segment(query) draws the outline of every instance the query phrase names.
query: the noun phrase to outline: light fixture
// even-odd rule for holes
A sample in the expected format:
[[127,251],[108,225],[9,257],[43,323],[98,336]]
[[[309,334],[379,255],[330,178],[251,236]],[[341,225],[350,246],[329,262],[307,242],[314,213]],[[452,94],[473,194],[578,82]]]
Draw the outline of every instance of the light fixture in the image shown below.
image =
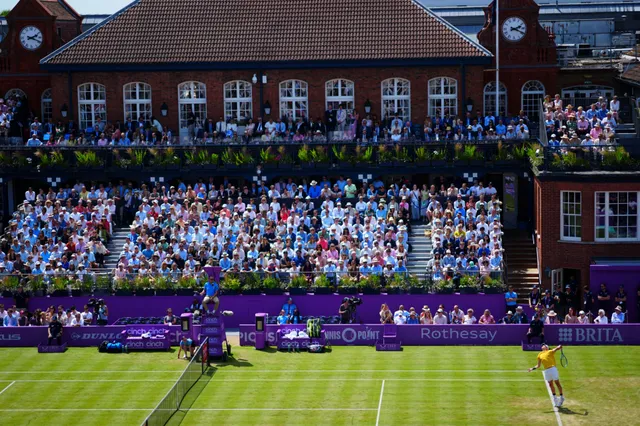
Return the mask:
[[267,78],[266,74],[263,74],[262,77],[262,84],[267,84]]
[[257,84],[258,80],[256,74],[254,74],[252,78],[252,82],[253,84]]
[[469,97],[468,96],[466,103],[466,107],[468,112],[472,112],[473,111],[473,107],[474,105],[473,100]]
[[264,111],[266,115],[270,115],[271,111],[271,106],[268,100],[264,105]]
[[61,110],[61,114],[63,118],[66,118],[68,114],[68,107],[66,103],[62,105]]
[[168,104],[167,106],[166,102],[162,102],[164,103],[161,106],[161,115],[164,117],[166,117],[168,113]]
[[365,113],[369,114],[371,111],[372,106],[370,101],[368,98],[364,105],[364,107]]

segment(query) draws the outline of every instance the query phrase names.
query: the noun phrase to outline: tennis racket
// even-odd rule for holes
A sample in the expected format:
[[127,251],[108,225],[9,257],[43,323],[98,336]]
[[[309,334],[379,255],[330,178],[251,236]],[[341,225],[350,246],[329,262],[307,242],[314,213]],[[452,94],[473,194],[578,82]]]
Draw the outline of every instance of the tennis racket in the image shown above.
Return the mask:
[[563,348],[561,348],[561,357],[560,362],[561,360],[561,365],[565,368],[569,367],[568,366],[568,360],[564,353]]

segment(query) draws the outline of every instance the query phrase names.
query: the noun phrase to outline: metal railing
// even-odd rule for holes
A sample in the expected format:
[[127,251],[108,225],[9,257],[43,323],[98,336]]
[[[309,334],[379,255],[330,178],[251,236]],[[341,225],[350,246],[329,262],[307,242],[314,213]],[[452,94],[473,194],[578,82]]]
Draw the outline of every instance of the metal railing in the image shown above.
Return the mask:
[[608,144],[589,146],[574,146],[544,147],[540,152],[542,163],[538,168],[545,171],[560,172],[570,172],[600,170],[621,171],[640,171],[640,159],[636,153],[630,153],[623,147],[615,143]]

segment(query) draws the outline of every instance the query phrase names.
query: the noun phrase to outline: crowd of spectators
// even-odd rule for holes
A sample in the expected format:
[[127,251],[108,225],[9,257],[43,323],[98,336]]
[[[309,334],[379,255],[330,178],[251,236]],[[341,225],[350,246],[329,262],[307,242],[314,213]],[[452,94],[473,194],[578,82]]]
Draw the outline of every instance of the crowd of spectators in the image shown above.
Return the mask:
[[19,308],[15,305],[5,310],[5,306],[0,303],[0,327],[5,327],[14,326],[18,327],[39,326],[49,326],[54,320],[59,322],[64,327],[81,327],[93,325],[104,325],[98,320],[104,312],[94,312],[88,305],[84,305],[82,311],[78,310],[73,306],[65,309],[63,305],[60,305],[56,308],[53,304],[45,310],[37,309],[30,311],[25,307]]
[[613,96],[612,100],[608,101],[602,96],[586,110],[580,106],[576,108],[570,104],[566,105],[557,93],[553,100],[547,95],[544,101],[544,123],[549,143],[551,147],[605,145],[614,142],[616,130],[620,122],[619,112],[621,107],[617,96]]
[[380,323],[385,324],[394,324],[398,325],[409,324],[437,325],[456,324],[474,325],[475,324],[485,325],[496,324],[529,324],[529,319],[521,306],[516,307],[515,312],[508,311],[503,317],[494,317],[489,309],[485,309],[477,318],[472,308],[465,310],[456,305],[449,312],[443,303],[432,311],[428,305],[424,305],[419,312],[412,306],[407,310],[404,305],[400,305],[396,311],[392,311],[387,304],[383,304],[379,310]]

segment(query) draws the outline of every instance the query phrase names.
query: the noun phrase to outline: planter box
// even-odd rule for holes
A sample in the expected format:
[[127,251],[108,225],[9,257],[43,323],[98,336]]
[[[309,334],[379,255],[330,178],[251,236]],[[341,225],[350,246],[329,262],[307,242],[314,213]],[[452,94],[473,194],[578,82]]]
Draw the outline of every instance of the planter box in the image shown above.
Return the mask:
[[306,295],[307,293],[307,288],[299,288],[295,287],[297,288],[289,288],[289,294],[292,295]]
[[494,163],[494,167],[501,167],[510,166],[518,163],[515,163],[517,162],[506,160],[503,160],[499,161],[495,161]]
[[434,167],[444,167],[448,164],[447,163],[445,160],[432,160],[431,162],[431,166]]
[[246,295],[259,295],[261,294],[261,290],[259,289],[250,289],[246,290],[241,290],[241,294]]
[[34,297],[41,297],[45,296],[45,294],[44,290],[35,290],[33,293]]
[[6,290],[2,291],[2,297],[7,298],[12,298],[13,296],[13,292],[11,291]]
[[382,292],[388,294],[403,294],[405,293],[404,289],[398,288],[392,288],[388,289],[382,289]]
[[71,296],[74,297],[80,297],[88,293],[83,290],[77,289],[72,289],[71,292]]
[[503,289],[490,287],[491,288],[486,288],[481,291],[485,294],[499,294],[503,293],[504,290]]
[[284,289],[278,288],[274,288],[276,289],[263,289],[264,294],[269,295],[283,295],[284,293]]
[[185,288],[179,288],[174,292],[179,296],[193,296],[196,291],[197,290]]
[[264,164],[263,167],[264,170],[276,170],[278,168],[278,164],[268,163],[269,164]]
[[176,292],[174,289],[156,289],[155,292],[156,296],[174,296]]
[[452,288],[449,288],[445,289],[437,289],[435,290],[436,294],[452,294],[454,293],[454,289]]
[[133,295],[133,291],[131,290],[127,290],[117,289],[114,294],[116,295],[114,296],[131,296]]
[[361,290],[363,294],[370,295],[375,295],[380,294],[381,290],[379,288],[363,287]]
[[484,164],[485,163],[481,160],[472,160],[468,162],[468,165],[474,167],[482,167]]
[[62,297],[69,296],[69,291],[67,290],[54,290],[51,294],[51,296],[56,297]]
[[93,296],[109,296],[112,294],[111,290],[103,288],[97,288],[93,290]]
[[476,294],[478,293],[478,289],[473,287],[460,287],[459,289],[459,293],[462,294]]
[[153,296],[155,295],[155,291],[152,289],[137,289],[135,292],[136,296]]
[[220,289],[222,295],[239,295],[241,290]]
[[409,294],[425,294],[426,292],[426,288],[422,287],[410,287],[409,290]]
[[333,294],[333,289],[328,287],[315,287],[317,288],[313,288],[312,291],[315,294],[325,294],[323,295]]
[[338,287],[338,294],[353,295],[358,294],[358,289],[355,287]]

